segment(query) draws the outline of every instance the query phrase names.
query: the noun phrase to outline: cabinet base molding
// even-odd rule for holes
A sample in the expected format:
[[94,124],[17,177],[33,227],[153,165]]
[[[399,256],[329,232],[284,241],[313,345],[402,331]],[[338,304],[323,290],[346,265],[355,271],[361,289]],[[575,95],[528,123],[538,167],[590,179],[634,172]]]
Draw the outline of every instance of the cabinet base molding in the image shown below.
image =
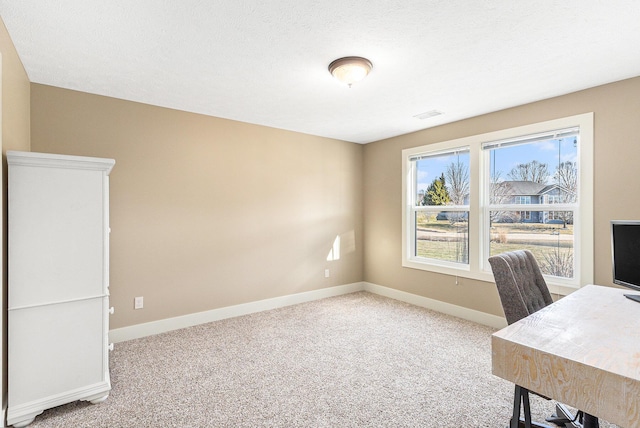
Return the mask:
[[105,381],[71,391],[26,403],[14,406],[9,403],[7,411],[7,424],[18,428],[26,426],[45,410],[65,404],[80,400],[87,401],[96,404],[104,401],[108,396],[111,389],[110,381]]

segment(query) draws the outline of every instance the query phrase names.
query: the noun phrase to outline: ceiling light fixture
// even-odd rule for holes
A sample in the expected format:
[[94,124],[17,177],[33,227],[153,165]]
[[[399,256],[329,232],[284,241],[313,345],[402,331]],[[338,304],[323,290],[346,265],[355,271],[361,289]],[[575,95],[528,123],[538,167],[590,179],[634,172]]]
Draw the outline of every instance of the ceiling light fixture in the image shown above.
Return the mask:
[[350,87],[354,83],[358,82],[365,78],[372,69],[372,64],[368,59],[360,57],[351,56],[337,59],[332,62],[331,63],[328,68],[331,74],[339,81],[346,84]]

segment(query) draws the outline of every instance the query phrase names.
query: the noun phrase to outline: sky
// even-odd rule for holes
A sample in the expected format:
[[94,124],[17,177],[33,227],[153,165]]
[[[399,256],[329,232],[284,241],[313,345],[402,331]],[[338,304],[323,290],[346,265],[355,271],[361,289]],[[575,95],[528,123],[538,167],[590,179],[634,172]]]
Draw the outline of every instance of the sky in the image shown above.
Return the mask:
[[[527,163],[533,160],[547,164],[550,175],[547,184],[553,183],[553,175],[559,163],[567,161],[576,162],[578,157],[578,151],[577,144],[574,144],[575,137],[553,139],[540,142],[512,145],[491,150],[491,169],[500,173],[501,180],[510,180],[508,173],[519,164]],[[417,188],[418,192],[425,189],[437,178],[446,171],[447,166],[458,159],[462,164],[469,165],[469,151],[455,155],[444,155],[418,160],[418,179]]]

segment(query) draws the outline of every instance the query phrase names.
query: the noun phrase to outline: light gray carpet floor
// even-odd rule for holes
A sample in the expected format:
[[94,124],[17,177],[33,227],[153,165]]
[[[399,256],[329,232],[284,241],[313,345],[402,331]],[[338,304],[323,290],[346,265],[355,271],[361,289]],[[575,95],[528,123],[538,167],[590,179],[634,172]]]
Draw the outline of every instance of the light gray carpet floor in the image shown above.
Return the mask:
[[[513,385],[491,374],[490,328],[365,292],[351,294],[211,323],[117,344],[111,355],[112,393],[105,402],[97,405],[77,402],[46,411],[36,419],[31,428],[59,427],[414,427],[506,427],[511,412]],[[534,420],[542,420],[553,411],[553,403],[534,397],[533,402]]]

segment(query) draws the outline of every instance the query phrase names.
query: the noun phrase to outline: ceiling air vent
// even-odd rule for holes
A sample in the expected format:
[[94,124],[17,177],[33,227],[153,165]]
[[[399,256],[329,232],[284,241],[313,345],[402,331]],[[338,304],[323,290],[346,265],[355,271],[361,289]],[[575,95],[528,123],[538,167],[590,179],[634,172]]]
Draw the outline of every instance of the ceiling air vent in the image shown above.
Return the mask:
[[418,119],[422,120],[436,116],[443,114],[443,112],[436,110],[432,110],[413,116],[414,117]]

